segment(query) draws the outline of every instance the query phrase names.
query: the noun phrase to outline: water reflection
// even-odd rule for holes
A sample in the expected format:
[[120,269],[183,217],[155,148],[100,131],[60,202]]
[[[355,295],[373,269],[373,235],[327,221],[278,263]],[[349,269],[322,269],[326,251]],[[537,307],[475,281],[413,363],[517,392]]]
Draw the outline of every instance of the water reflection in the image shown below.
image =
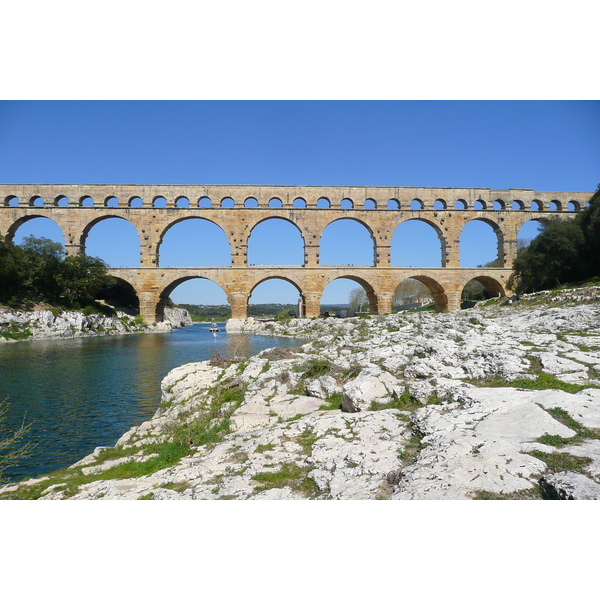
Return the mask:
[[3,473],[6,478],[17,480],[27,476],[36,476],[71,464],[101,445],[113,445],[124,432],[152,416],[160,402],[160,382],[171,369],[185,363],[206,360],[214,353],[228,359],[233,353],[246,356],[252,355],[267,347],[298,345],[297,340],[239,334],[229,335],[224,332],[224,324],[220,324],[221,330],[218,334],[208,332],[209,324],[198,324],[166,334],[151,334],[17,343],[0,345],[0,401],[8,400],[7,420],[0,425],[0,438],[19,427],[24,420],[32,425],[27,439],[38,443],[31,456],[18,466]]

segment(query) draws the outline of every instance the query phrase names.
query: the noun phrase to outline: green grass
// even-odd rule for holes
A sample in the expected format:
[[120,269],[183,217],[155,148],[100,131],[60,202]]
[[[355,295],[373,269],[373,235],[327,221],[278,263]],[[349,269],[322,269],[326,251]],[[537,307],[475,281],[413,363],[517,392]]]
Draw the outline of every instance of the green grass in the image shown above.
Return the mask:
[[255,450],[255,452],[259,453],[263,453],[267,451],[272,451],[275,447],[272,443],[268,443],[268,444],[261,445],[263,444],[257,446]]
[[412,411],[422,407],[427,404],[441,404],[444,400],[438,396],[436,392],[430,395],[426,402],[422,403],[412,398],[408,390],[408,386],[405,386],[403,393],[399,396],[395,397],[390,403],[381,403],[376,401],[372,401],[370,410],[375,411],[389,409],[409,410]]
[[519,490],[511,493],[503,494],[482,490],[477,491],[472,496],[474,500],[538,500],[542,499],[542,496],[539,484],[535,483],[533,488]]
[[549,470],[554,473],[564,471],[574,471],[582,473],[585,473],[584,468],[592,462],[591,457],[578,457],[562,452],[551,453],[551,454],[542,452],[537,450],[533,450],[528,454],[545,462]]
[[563,409],[558,407],[546,409],[552,417],[570,429],[576,432],[576,435],[570,438],[565,438],[558,435],[553,435],[546,433],[542,436],[536,439],[535,442],[556,447],[561,447],[569,445],[579,444],[586,439],[600,439],[600,430],[587,428],[571,417],[568,412]]
[[538,373],[536,379],[531,380],[527,379],[517,379],[510,381],[497,377],[467,380],[470,383],[479,387],[511,387],[532,390],[543,390],[552,389],[561,390],[570,393],[576,393],[584,389],[594,388],[598,389],[598,385],[589,384],[579,385],[565,382],[551,375],[544,373]]
[[320,406],[318,410],[337,410],[341,409],[342,403],[342,392],[336,392],[324,400],[325,403]]
[[313,358],[308,361],[293,368],[296,372],[300,372],[304,378],[316,378],[330,372],[332,365],[329,360],[320,358]]
[[278,471],[274,472],[261,472],[254,475],[251,479],[261,484],[254,488],[257,493],[271,489],[289,487],[293,490],[299,492],[306,497],[311,497],[316,495],[318,491],[315,481],[307,475],[310,468],[301,466],[294,463],[283,463]]

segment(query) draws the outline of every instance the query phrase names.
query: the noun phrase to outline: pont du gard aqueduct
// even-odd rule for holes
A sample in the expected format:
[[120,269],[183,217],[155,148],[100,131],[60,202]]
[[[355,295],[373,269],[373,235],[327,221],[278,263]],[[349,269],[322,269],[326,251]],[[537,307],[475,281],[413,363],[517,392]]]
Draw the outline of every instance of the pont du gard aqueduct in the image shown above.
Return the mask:
[[[140,266],[135,268],[110,268],[111,275],[127,281],[134,289],[140,302],[140,314],[149,322],[162,320],[164,305],[170,294],[181,282],[194,278],[205,278],[219,285],[227,295],[233,318],[246,319],[249,299],[255,287],[266,280],[276,278],[283,279],[296,286],[302,300],[304,317],[319,316],[321,297],[326,286],[335,279],[344,278],[354,280],[366,290],[372,313],[391,313],[393,294],[399,283],[410,277],[425,283],[434,297],[437,310],[459,309],[462,289],[472,279],[479,280],[492,296],[505,295],[513,261],[516,255],[518,230],[528,221],[544,218],[570,218],[590,200],[591,192],[540,192],[529,189],[366,187],[262,186],[230,185],[116,185],[0,184],[0,235],[11,241],[20,226],[31,219],[49,218],[59,225],[64,235],[67,254],[84,253],[89,232],[100,221],[115,217],[129,221],[136,228],[140,243]],[[227,236],[231,250],[231,266],[166,268],[160,266],[160,247],[166,232],[178,222],[196,218],[205,219],[219,226]],[[248,264],[247,251],[250,234],[261,222],[274,218],[285,219],[300,231],[304,245],[304,265],[257,266]],[[363,225],[372,236],[374,256],[372,266],[320,265],[320,240],[326,226],[341,219],[350,219]],[[391,243],[395,228],[409,219],[425,222],[436,231],[441,247],[441,268],[391,267]],[[497,267],[461,268],[459,249],[461,230],[472,220],[484,221],[495,231],[498,244]]]

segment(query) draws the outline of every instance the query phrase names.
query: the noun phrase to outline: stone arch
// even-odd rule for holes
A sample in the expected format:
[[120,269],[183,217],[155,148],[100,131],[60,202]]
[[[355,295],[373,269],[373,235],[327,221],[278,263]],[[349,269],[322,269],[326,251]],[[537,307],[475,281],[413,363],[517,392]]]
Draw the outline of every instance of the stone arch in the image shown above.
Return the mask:
[[[357,260],[370,263],[362,266],[375,266],[377,249],[375,236],[373,231],[369,225],[362,219],[348,216],[344,217],[334,218],[325,225],[319,237],[319,262],[324,265],[343,264],[353,265]],[[355,223],[363,227],[357,230],[353,225],[350,226],[360,238],[364,228],[371,239],[372,258],[368,261],[359,243],[356,243],[354,236],[345,236],[341,239],[348,246],[344,247],[338,243],[334,250],[330,245],[329,238],[332,234],[335,238],[335,230],[341,227],[338,224],[344,222]],[[348,259],[334,263],[326,262],[332,253],[341,255],[345,251]]]
[[[79,239],[79,245],[80,249],[83,254],[88,254],[87,250],[88,238],[90,233],[95,226],[102,222],[105,222],[111,219],[117,219],[126,223],[133,228],[133,231],[128,227],[128,231],[135,232],[137,236],[137,264],[132,266],[135,268],[140,266],[140,239],[141,241],[140,233],[135,224],[128,219],[121,215],[115,214],[110,214],[101,216],[90,221],[84,226]],[[129,241],[127,242],[132,243],[132,237]],[[106,246],[103,243],[103,250]],[[121,265],[113,265],[116,266],[123,266]]]
[[157,195],[159,196],[155,196],[152,200],[152,206],[155,208],[166,208],[168,203],[167,204],[167,199],[163,196]]
[[142,198],[139,196],[133,196],[128,199],[127,203],[128,207],[133,208],[141,208],[144,206],[144,202]]
[[487,205],[486,204],[482,199],[477,199],[479,200],[476,200],[473,206],[473,209],[476,210],[485,210],[487,209]]
[[140,298],[137,290],[133,282],[129,281],[126,277],[121,274],[116,276],[114,273],[110,276],[115,280],[113,284],[101,290],[98,295],[97,298],[106,302],[117,309],[133,316],[140,313]]
[[[257,221],[250,230],[246,241],[247,253],[247,264],[259,264],[280,265],[284,264],[293,265],[305,265],[305,252],[306,242],[302,231],[299,226],[288,218],[276,216],[268,216]],[[262,252],[256,248],[256,243],[260,244],[260,240],[261,232],[257,233],[257,229],[267,223],[267,229],[271,229],[271,234],[274,244],[279,244],[280,253],[272,251],[278,247],[272,245],[269,251],[270,256],[281,256],[281,250],[284,257],[291,256],[295,262],[283,262],[273,263],[268,259],[263,256],[261,261]],[[290,239],[289,235],[286,236],[284,228],[299,235],[299,240]],[[289,230],[289,225],[293,226],[293,230]],[[254,240],[252,240],[252,234],[256,234]],[[286,223],[280,225],[280,222]]]
[[39,207],[43,207],[45,204],[44,200],[41,196],[37,195],[34,195],[29,199],[28,204],[29,206],[39,208]]
[[574,200],[572,200],[568,202],[567,206],[567,210],[571,212],[577,212],[581,210],[581,206],[580,203]]
[[355,205],[353,200],[349,198],[346,197],[341,200],[340,204],[340,208],[344,210],[349,210],[354,209]]
[[[421,281],[410,276],[405,278],[397,284],[392,297],[392,308],[405,305],[405,308],[419,308],[414,304],[421,304],[433,301],[431,289]],[[398,289],[404,284],[403,289]]]
[[212,201],[209,197],[205,196],[201,196],[203,197],[200,197],[197,204],[199,208],[212,208],[213,206]]
[[448,308],[448,297],[445,289],[438,281],[427,275],[417,273],[416,275],[411,273],[409,277],[403,277],[402,280],[396,282],[394,289],[394,292],[400,284],[408,278],[417,280],[427,286],[434,300],[436,312],[445,312]]
[[59,195],[54,198],[54,203],[53,201],[54,206],[61,207],[68,207],[69,203],[69,199],[67,196],[63,195]]
[[223,208],[235,208],[235,201],[230,196],[226,196],[221,199],[220,203],[220,207]]
[[94,198],[89,195],[84,195],[79,198],[78,205],[81,207],[90,208],[94,206]]
[[502,296],[506,296],[506,291],[502,283],[493,277],[483,275],[472,278],[462,284],[461,289],[461,300],[468,300],[465,297],[465,291],[468,285],[472,282],[477,282],[481,290],[481,297],[476,299],[485,299]]
[[539,234],[541,225],[543,224],[543,219],[539,218],[532,218],[526,220],[518,227],[516,236],[517,246],[517,252],[521,249],[527,247],[532,240]]
[[372,209],[377,209],[377,203],[373,198],[369,198],[364,201],[363,205],[363,209],[374,210]]
[[433,208],[435,210],[446,210],[447,208],[447,202],[443,199],[439,198],[434,201]]
[[513,200],[512,204],[511,205],[511,210],[516,211],[521,211],[525,210],[525,205],[523,201],[519,200]]
[[292,208],[297,209],[302,209],[307,208],[307,203],[305,199],[301,197],[297,197],[293,202],[292,204]]
[[550,211],[557,212],[562,211],[562,204],[559,200],[555,199],[550,201],[548,206],[549,210]]
[[15,207],[19,206],[20,202],[20,199],[15,195],[10,194],[5,197],[4,202],[4,206],[11,206]]
[[283,203],[281,199],[277,197],[272,197],[268,202],[268,207],[271,208],[283,208]]
[[327,209],[331,208],[331,202],[328,198],[324,197],[320,197],[317,201],[316,206],[316,208],[323,208]]
[[543,211],[543,203],[539,200],[535,199],[531,201],[530,206],[530,211]]
[[399,210],[401,206],[399,199],[395,198],[392,198],[387,201],[386,209],[391,210]]
[[245,199],[244,204],[244,208],[258,208],[259,204],[257,198],[253,197],[249,197]]
[[175,202],[175,207],[178,208],[190,208],[191,204],[191,203],[188,197],[183,195],[181,195],[176,197]]
[[506,207],[506,203],[501,199],[497,199],[493,202],[492,209],[495,210],[504,210]]
[[31,215],[26,215],[18,219],[11,224],[8,229],[6,236],[7,241],[13,242],[19,228],[26,223],[30,222],[37,219],[43,219],[48,221],[54,224],[59,229],[61,234],[63,238],[63,246],[66,242],[66,238],[65,234],[61,225],[54,220],[49,217],[45,215],[35,214],[29,214]]
[[455,201],[454,210],[467,210],[468,206],[467,202],[463,199],[459,199]]
[[209,281],[217,285],[224,292],[228,299],[228,302],[231,304],[229,296],[226,289],[218,282],[208,277],[197,275],[189,275],[185,276],[180,276],[167,283],[158,296],[158,300],[154,308],[155,316],[155,321],[159,322],[164,320],[164,309],[172,292],[181,284],[187,281],[198,279]]
[[115,208],[119,206],[119,199],[115,196],[110,195],[112,196],[107,196],[104,200],[103,205],[106,207],[111,208]]
[[[165,241],[165,237],[175,226],[187,223],[186,227],[195,227],[189,223],[200,222],[209,226],[212,234],[216,239],[210,240],[205,240],[213,245],[206,249],[206,255],[213,259],[202,262],[215,263],[217,264],[189,265],[167,265],[180,267],[189,266],[231,266],[231,259],[232,251],[230,242],[226,233],[220,224],[210,219],[198,216],[187,216],[171,221],[161,232],[156,247],[156,265],[160,266],[160,258],[161,250]],[[227,260],[219,260],[220,256],[226,253]],[[193,256],[189,253],[185,253],[188,257]],[[178,257],[182,254],[178,252]],[[205,241],[204,237],[201,241]]]
[[461,267],[473,267],[477,265],[463,265],[464,260],[462,258],[464,248],[468,245],[463,237],[467,227],[471,223],[479,222],[484,223],[491,228],[496,237],[497,245],[495,256],[491,261],[485,261],[488,262],[496,262],[498,267],[504,266],[505,261],[504,252],[504,234],[497,222],[492,219],[480,217],[471,219],[465,222],[460,234],[460,244],[459,251],[461,259]]
[[346,275],[338,275],[330,274],[332,275],[325,276],[322,283],[321,296],[322,297],[327,287],[333,282],[345,279],[358,284],[365,290],[368,300],[371,314],[377,314],[379,311],[379,300],[376,292],[374,286],[372,286],[370,282],[361,277],[350,274]]
[[280,275],[266,275],[268,276],[261,277],[253,283],[246,296],[246,303],[245,310],[248,311],[248,306],[250,305],[252,296],[255,290],[264,283],[271,281],[283,281],[293,286],[297,290],[301,303],[302,308],[300,316],[305,316],[306,308],[306,297],[301,285],[290,276]]
[[[415,266],[423,268],[428,267],[441,267],[445,265],[446,247],[446,240],[440,227],[434,222],[426,218],[420,217],[415,217],[405,220],[398,224],[392,233],[390,240],[390,252],[391,266],[394,267],[405,266],[403,267]],[[419,253],[420,260],[414,260],[409,262],[420,262],[423,264],[399,264],[406,261],[400,260],[400,256],[412,253],[408,251],[408,247],[401,250],[402,246],[398,233],[403,226],[407,232],[408,231],[406,223],[415,222],[428,226],[437,237],[439,245],[435,250],[428,254],[424,254],[424,249],[422,239],[419,239],[419,243],[413,245],[414,251]],[[429,236],[429,229],[423,229],[425,236]],[[411,224],[410,228],[415,229]]]
[[410,206],[410,210],[422,210],[424,207],[424,203],[421,199],[417,198],[415,198],[411,201]]

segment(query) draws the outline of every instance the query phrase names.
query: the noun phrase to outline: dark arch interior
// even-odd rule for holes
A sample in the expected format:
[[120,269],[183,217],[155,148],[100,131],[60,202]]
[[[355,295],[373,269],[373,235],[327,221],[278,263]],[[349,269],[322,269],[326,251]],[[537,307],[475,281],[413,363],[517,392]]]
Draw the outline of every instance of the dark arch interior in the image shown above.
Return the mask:
[[97,298],[104,301],[108,304],[121,311],[133,316],[139,314],[139,299],[135,290],[129,282],[117,277],[112,277],[110,284],[99,292]]
[[467,282],[463,288],[461,296],[461,308],[467,308],[473,305],[474,301],[480,301],[505,295],[504,289],[500,283],[491,277],[484,276],[480,276],[474,278]]

